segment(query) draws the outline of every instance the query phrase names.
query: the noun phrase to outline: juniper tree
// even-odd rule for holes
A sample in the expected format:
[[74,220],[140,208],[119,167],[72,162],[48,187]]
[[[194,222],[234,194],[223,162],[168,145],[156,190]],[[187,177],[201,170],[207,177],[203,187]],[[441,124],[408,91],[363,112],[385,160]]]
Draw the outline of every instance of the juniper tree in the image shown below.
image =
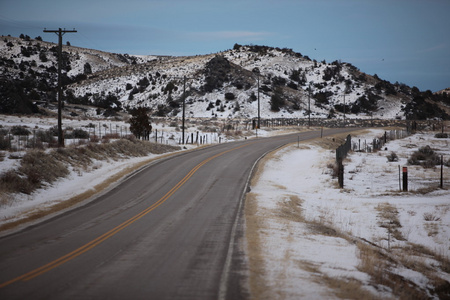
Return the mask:
[[148,112],[147,108],[141,107],[135,109],[131,112],[132,116],[129,121],[130,125],[130,131],[139,139],[149,140],[150,135],[152,128],[148,114]]

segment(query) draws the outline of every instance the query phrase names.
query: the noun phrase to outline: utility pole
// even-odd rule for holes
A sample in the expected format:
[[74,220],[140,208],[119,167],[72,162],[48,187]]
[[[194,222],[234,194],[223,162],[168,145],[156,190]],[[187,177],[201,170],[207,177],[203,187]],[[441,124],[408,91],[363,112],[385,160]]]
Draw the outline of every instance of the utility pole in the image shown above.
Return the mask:
[[254,68],[251,72],[257,76],[257,95],[258,107],[257,105],[258,111],[257,120],[256,129],[259,129],[260,127],[260,72],[259,68]]
[[183,101],[182,118],[182,144],[186,143],[185,142],[185,108],[186,90],[186,76],[183,76]]
[[344,104],[343,111],[344,109],[343,122],[343,127],[345,127],[346,111],[345,95],[345,91],[343,96],[344,100]]
[[183,79],[183,97],[182,95],[183,100],[182,117],[182,144],[186,143],[185,142],[185,108],[186,90],[186,80],[191,79],[196,79],[192,77],[187,77],[185,76],[181,77],[177,77],[175,76],[170,78],[179,79]]
[[62,79],[61,75],[62,61],[62,36],[66,33],[70,33],[77,32],[75,29],[71,30],[62,29],[60,28],[57,30],[48,30],[44,28],[44,32],[50,32],[55,33],[57,34],[59,38],[58,47],[58,147],[64,147],[64,140],[62,132],[62,115],[61,117],[62,111]]
[[311,88],[311,84],[309,84],[308,91],[308,129],[310,128],[311,124],[310,113],[311,115],[310,104]]
[[260,129],[260,85],[259,70],[257,74],[258,86],[257,92],[258,102],[258,121],[257,128]]

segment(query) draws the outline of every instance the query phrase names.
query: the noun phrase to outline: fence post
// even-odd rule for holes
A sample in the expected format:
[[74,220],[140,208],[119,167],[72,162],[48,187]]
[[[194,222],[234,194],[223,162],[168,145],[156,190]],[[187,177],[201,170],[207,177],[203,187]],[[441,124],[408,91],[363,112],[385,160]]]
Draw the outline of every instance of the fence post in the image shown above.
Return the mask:
[[342,188],[344,187],[344,167],[342,162],[342,158],[338,160],[338,179],[339,187]]
[[403,191],[408,191],[408,174],[407,167],[403,167]]

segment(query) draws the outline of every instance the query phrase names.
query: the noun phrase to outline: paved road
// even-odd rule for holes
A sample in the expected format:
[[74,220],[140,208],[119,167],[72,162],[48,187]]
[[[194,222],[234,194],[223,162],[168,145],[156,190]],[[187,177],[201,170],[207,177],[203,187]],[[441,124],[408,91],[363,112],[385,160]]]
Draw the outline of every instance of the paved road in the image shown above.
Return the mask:
[[245,289],[241,288],[240,258],[236,238],[242,231],[239,221],[242,196],[253,165],[263,154],[282,145],[319,136],[320,132],[307,132],[293,135],[223,144],[183,153],[154,163],[91,203],[12,235],[0,239],[0,299],[230,299],[245,298]]

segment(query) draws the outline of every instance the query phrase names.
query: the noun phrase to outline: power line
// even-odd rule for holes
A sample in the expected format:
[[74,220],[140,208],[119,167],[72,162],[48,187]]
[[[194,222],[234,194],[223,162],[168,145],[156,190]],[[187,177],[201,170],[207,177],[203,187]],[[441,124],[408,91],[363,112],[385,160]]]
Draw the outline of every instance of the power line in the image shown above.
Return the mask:
[[28,21],[20,21],[9,18],[1,14],[0,15],[0,20],[1,22],[16,28],[23,29],[40,29],[43,27],[36,25],[35,25]]

